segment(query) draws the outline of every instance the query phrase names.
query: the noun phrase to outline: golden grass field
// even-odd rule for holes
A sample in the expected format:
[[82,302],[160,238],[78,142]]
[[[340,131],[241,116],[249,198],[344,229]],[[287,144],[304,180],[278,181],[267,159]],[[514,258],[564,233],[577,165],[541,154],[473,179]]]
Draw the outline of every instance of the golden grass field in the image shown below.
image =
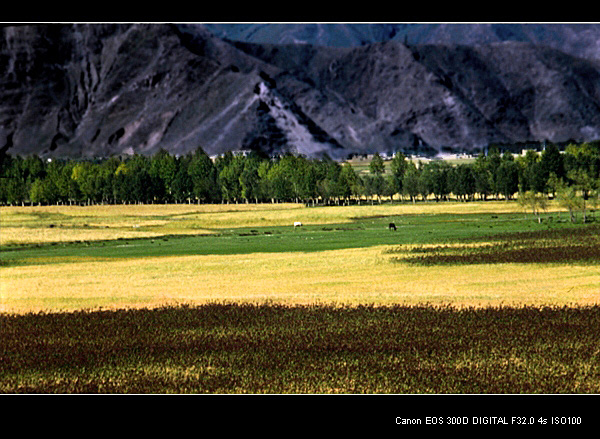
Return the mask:
[[[600,303],[600,270],[597,265],[555,264],[495,264],[464,266],[416,266],[405,263],[392,263],[386,245],[314,252],[287,252],[214,255],[172,255],[114,259],[77,257],[68,260],[54,259],[43,265],[1,266],[0,311],[14,313],[124,307],[150,307],[179,304],[203,304],[211,302],[237,302],[299,304],[450,304],[458,306],[519,305],[588,305]],[[305,208],[300,205],[143,205],[75,207],[61,206],[39,207],[1,207],[2,245],[41,242],[96,240],[195,233],[206,234],[229,228],[289,225],[298,220],[308,224],[349,223],[354,218],[364,216],[460,213],[499,213],[522,212],[516,203],[488,202],[484,203],[465,203],[411,204],[361,207]],[[548,210],[559,210],[555,205]]]
[[[264,225],[267,220],[271,223],[279,217],[278,213],[302,207],[296,204],[275,204],[268,207],[267,218],[263,219],[260,213],[265,211],[264,205],[248,204],[214,205],[190,205],[186,204],[170,205],[147,204],[143,205],[49,206],[13,207],[0,207],[0,227],[2,231],[0,238],[0,245],[45,242],[94,241],[107,239],[153,237],[169,234],[200,234],[213,233],[209,228],[220,227],[239,227],[245,225]],[[287,214],[278,219],[282,223],[289,222],[293,214]],[[223,213],[228,213],[224,220]]]
[[310,253],[271,253],[240,255],[175,256],[113,261],[82,261],[75,263],[3,268],[2,283],[3,311],[20,312],[41,311],[49,308],[70,310],[100,307],[107,309],[118,307],[150,307],[181,304],[201,304],[215,302],[306,304],[373,304],[377,305],[408,304],[452,304],[456,306],[543,305],[599,304],[600,273],[598,269],[584,266],[520,266],[516,264],[500,264],[471,267],[417,267],[387,262],[382,248],[363,248]]

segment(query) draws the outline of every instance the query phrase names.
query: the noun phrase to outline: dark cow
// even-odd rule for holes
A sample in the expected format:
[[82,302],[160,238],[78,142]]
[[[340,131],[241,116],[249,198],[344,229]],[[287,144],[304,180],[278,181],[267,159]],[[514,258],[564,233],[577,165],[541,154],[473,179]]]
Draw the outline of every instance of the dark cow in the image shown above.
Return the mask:
[[395,231],[397,230],[395,224],[393,223],[389,223],[389,227],[388,225],[389,230],[393,230]]

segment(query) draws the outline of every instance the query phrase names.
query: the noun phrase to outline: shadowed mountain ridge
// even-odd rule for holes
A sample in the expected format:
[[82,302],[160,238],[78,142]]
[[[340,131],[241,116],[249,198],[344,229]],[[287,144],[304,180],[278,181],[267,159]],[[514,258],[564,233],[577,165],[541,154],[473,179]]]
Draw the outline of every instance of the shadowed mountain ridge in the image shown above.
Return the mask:
[[292,152],[315,156],[327,154],[335,158],[352,153],[406,151],[433,153],[446,146],[470,151],[494,143],[541,141],[593,140],[600,138],[600,70],[594,61],[579,58],[551,48],[513,41],[472,46],[452,44],[406,45],[396,40],[353,47],[324,47],[305,44],[282,45],[235,42],[215,37],[206,27],[195,25],[125,24],[1,25],[0,30],[0,142],[10,154],[33,154],[62,157],[101,157],[126,153],[152,154],[162,148],[173,154],[183,154],[201,145],[209,155],[240,149],[259,149],[266,153]]

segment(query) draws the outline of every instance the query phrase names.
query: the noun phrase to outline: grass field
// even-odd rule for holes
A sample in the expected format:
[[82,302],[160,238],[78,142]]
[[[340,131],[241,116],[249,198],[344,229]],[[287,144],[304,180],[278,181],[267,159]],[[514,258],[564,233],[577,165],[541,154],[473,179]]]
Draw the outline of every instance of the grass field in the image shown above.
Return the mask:
[[[594,393],[600,391],[600,228],[598,223],[574,224],[552,203],[540,223],[513,202],[431,203],[306,208],[295,204],[253,205],[162,205],[0,207],[0,309],[1,313],[0,392],[307,393]],[[387,230],[388,222],[395,222],[398,231]],[[293,228],[293,221],[302,221],[302,228]]]

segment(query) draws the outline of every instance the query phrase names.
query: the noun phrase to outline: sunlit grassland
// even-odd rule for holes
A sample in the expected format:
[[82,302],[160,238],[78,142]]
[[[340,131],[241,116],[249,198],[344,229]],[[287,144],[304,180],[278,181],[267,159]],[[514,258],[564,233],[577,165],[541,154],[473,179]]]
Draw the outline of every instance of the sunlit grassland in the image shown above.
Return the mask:
[[[155,205],[0,208],[2,231],[20,229],[12,238],[0,240],[0,393],[600,393],[600,255],[600,225],[574,224],[553,204],[543,216],[543,223],[510,202],[341,206],[308,208],[301,205]],[[389,221],[399,226],[396,232],[388,230]],[[293,221],[303,221],[302,228],[293,228]],[[57,229],[65,232],[64,239],[57,239]]]
[[[153,307],[178,304],[202,304],[218,302],[257,303],[359,305],[421,304],[426,303],[460,306],[537,305],[587,305],[600,303],[600,274],[596,252],[581,260],[576,257],[579,250],[600,247],[597,227],[559,221],[560,213],[548,214],[542,224],[520,211],[514,203],[443,203],[426,205],[346,206],[313,209],[294,206],[261,206],[239,206],[234,211],[225,211],[227,206],[204,206],[206,214],[191,207],[166,206],[164,213],[183,219],[194,225],[216,224],[214,209],[222,210],[220,216],[223,228],[208,229],[212,234],[132,239],[126,237],[116,240],[27,246],[7,245],[0,256],[2,280],[0,294],[2,311],[23,313],[31,311],[65,311],[82,309],[132,307]],[[123,221],[123,206],[116,206],[112,218],[108,205],[97,210],[96,219],[100,224]],[[527,260],[493,259],[506,254],[492,249],[501,249],[508,242],[514,243],[505,251],[531,249]],[[543,260],[548,253],[548,245],[571,252],[563,256],[556,252],[551,260]],[[158,215],[153,206],[153,215],[129,216],[142,223]],[[307,224],[297,230],[290,225],[292,218],[301,218]],[[400,227],[396,233],[386,229],[391,219]],[[143,210],[143,206],[131,206],[133,212]],[[475,263],[455,263],[461,258]],[[263,227],[254,225],[258,217]],[[449,258],[451,263],[439,263]]]
[[[176,205],[160,205],[154,204],[138,205],[54,206],[0,207],[0,226],[2,230],[0,237],[0,245],[12,244],[104,240],[141,237],[154,237],[169,234],[200,234],[213,233],[207,228],[219,226],[222,222],[220,218],[223,214],[240,213],[252,217],[252,212],[263,211],[266,207],[257,204],[205,205],[180,204]],[[282,203],[269,206],[268,210],[273,213],[281,210],[296,209],[302,206],[297,204]],[[217,218],[210,215],[217,213]]]
[[2,305],[5,311],[22,312],[46,310],[71,310],[92,308],[143,307],[183,304],[202,304],[218,302],[257,303],[271,302],[291,305],[316,303],[338,305],[374,304],[378,305],[431,303],[436,305],[449,303],[459,306],[538,305],[600,304],[600,270],[586,265],[558,264],[485,264],[466,267],[453,265],[432,267],[416,266],[406,263],[392,263],[383,246],[357,249],[334,250],[312,253],[259,253],[236,255],[208,255],[156,257],[86,261],[84,257],[67,263],[56,262],[52,264],[9,267],[2,268]]

